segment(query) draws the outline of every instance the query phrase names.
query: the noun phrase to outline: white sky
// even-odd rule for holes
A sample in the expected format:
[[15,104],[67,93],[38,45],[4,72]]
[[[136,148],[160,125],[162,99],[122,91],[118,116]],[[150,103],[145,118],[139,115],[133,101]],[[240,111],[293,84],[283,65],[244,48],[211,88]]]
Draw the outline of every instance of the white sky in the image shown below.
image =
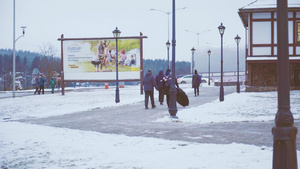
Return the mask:
[[[169,140],[141,137],[130,137],[125,135],[107,134],[89,131],[85,131],[21,123],[16,120],[23,119],[40,118],[74,113],[81,111],[106,108],[114,106],[139,104],[143,106],[144,95],[140,95],[140,86],[128,86],[120,89],[121,102],[117,104],[114,101],[115,88],[110,86],[110,88],[76,92],[68,92],[63,96],[59,93],[21,97],[1,99],[0,106],[0,148],[0,166],[11,168],[144,168],[181,169],[186,168],[237,169],[272,168],[272,147],[249,145],[235,143],[227,144],[202,144],[194,142],[188,142],[177,140]],[[251,93],[241,92],[240,94],[234,93],[225,96],[224,103],[217,100],[206,104],[193,107],[188,106],[179,110],[177,114],[179,120],[170,120],[167,108],[155,122],[160,123],[183,123],[191,124],[226,123],[248,121],[267,121],[274,120],[277,109],[277,92],[265,92]],[[299,91],[290,91],[291,109],[295,119],[299,120],[300,114]],[[189,97],[193,97],[193,90],[189,84],[179,86],[185,91]],[[209,87],[219,89],[219,87],[202,84],[201,89]],[[214,137],[211,135],[199,135],[199,137]],[[155,102],[159,93],[155,90]],[[299,165],[299,150],[297,157]],[[51,92],[48,88],[46,92]]]
[[[57,40],[63,33],[66,38],[101,37],[112,37],[112,31],[117,27],[122,31],[121,36],[139,36],[139,31],[149,38],[144,40],[144,59],[167,59],[167,50],[165,44],[168,39],[167,33],[168,31],[167,14],[161,12],[149,10],[152,8],[167,11],[172,9],[172,0],[116,0],[112,1],[96,0],[16,0],[16,38],[22,34],[21,26],[27,26],[25,38],[19,39],[16,45],[16,50],[27,50],[40,52],[40,46],[44,43],[52,42],[60,52],[60,44]],[[191,48],[197,45],[197,35],[186,30],[197,32],[201,32],[210,29],[212,31],[201,33],[199,36],[200,45],[196,49],[199,57],[207,56],[206,50],[211,49],[213,54],[219,55],[220,45],[220,36],[217,28],[222,21],[226,28],[224,36],[224,50],[231,48],[236,48],[236,44],[234,38],[238,33],[242,40],[240,45],[243,51],[244,45],[244,28],[240,19],[237,13],[238,9],[254,1],[255,0],[215,0],[211,1],[203,0],[176,0],[176,8],[188,7],[184,10],[177,10],[176,15],[176,60],[183,60],[190,61],[191,57]],[[13,0],[1,0],[0,3],[0,48],[13,48]],[[172,39],[172,18],[170,14],[170,42]],[[170,56],[172,54],[170,48]]]

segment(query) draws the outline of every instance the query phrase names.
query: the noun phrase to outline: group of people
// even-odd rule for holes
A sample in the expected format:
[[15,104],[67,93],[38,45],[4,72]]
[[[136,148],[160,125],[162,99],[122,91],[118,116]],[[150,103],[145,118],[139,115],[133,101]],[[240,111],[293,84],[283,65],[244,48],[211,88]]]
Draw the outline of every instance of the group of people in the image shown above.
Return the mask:
[[[149,96],[150,97],[152,108],[155,108],[156,106],[154,102],[154,88],[159,91],[159,99],[160,105],[163,105],[164,99],[164,95],[166,95],[168,108],[170,105],[169,106],[170,98],[170,92],[169,92],[171,87],[172,75],[171,70],[169,69],[167,69],[164,75],[163,70],[160,70],[158,75],[154,78],[154,77],[150,68],[147,72],[143,79],[143,82],[145,94],[145,109],[148,109]],[[175,80],[176,87],[179,88],[179,86],[176,79]]]
[[[149,96],[150,97],[152,108],[156,107],[154,100],[154,87],[159,93],[159,99],[160,105],[163,105],[164,99],[164,95],[166,95],[167,103],[168,107],[170,106],[169,101],[170,103],[170,91],[172,78],[172,74],[170,69],[166,70],[165,74],[164,75],[163,70],[160,70],[158,75],[154,78],[154,77],[150,68],[148,70],[143,79],[143,82],[145,94],[145,109],[148,109]],[[192,88],[194,88],[194,90],[195,98],[198,94],[199,97],[199,87],[201,83],[201,76],[197,73],[196,69],[192,79]],[[177,81],[175,78],[175,84],[179,89],[179,86]]]
[[[34,94],[42,94],[40,93],[44,94],[44,92],[45,84],[47,80],[46,80],[45,76],[41,75],[38,75],[33,81],[33,86],[34,86],[36,90],[35,90]],[[51,91],[53,95],[55,87],[57,86],[58,90],[60,89],[60,85],[61,79],[59,75],[57,78],[52,77],[50,81],[50,85],[52,89]]]
[[[95,72],[103,71],[103,68],[104,66],[106,70],[109,66],[115,67],[114,66],[116,62],[116,48],[111,46],[110,47],[110,42],[108,42],[100,40],[98,45],[97,48],[97,60],[98,62],[93,61],[92,63],[94,64],[96,68]],[[127,59],[127,57],[126,53],[124,49],[122,49],[118,55],[119,58],[118,59],[120,65],[125,66],[131,66],[135,64],[135,60],[133,55],[131,55],[131,57]]]

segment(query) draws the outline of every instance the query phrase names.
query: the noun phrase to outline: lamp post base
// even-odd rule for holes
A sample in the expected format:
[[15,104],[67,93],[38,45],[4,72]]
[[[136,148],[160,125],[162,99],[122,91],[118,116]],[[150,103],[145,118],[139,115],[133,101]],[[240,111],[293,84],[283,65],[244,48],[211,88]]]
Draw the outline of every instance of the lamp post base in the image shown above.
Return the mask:
[[297,128],[295,127],[277,127],[277,126],[272,128],[272,132],[274,141],[273,146],[273,169],[297,169],[297,159],[296,144],[296,140]]
[[237,93],[240,93],[240,86],[238,81],[237,84],[238,82],[237,87]]
[[170,96],[170,104],[169,111],[170,117],[178,117],[176,116],[177,112],[176,99],[176,95],[177,91],[175,87],[171,87],[170,92],[169,90]]
[[224,89],[222,85],[220,88],[220,95],[219,99],[220,101],[224,101]]
[[117,86],[116,91],[116,98],[115,102],[118,103],[120,102],[119,95],[119,88]]

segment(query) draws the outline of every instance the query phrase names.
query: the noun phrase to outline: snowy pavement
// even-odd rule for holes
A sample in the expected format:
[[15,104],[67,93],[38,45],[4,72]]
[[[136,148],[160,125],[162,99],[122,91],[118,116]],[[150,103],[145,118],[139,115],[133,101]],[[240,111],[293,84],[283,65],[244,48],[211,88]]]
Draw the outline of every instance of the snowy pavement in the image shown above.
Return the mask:
[[[192,105],[185,107],[178,105],[178,114],[179,120],[170,120],[166,106],[157,105],[156,109],[143,110],[144,95],[140,95],[139,86],[130,86],[120,89],[120,97],[121,101],[118,105],[114,103],[114,88],[67,92],[65,96],[58,94],[1,99],[0,106],[0,144],[1,148],[0,157],[0,166],[11,168],[152,168],[204,168],[217,169],[272,168],[272,148],[269,143],[264,145],[266,138],[260,139],[256,145],[246,141],[260,138],[260,130],[267,129],[270,135],[277,109],[277,92],[226,94],[224,102],[218,102],[218,87],[201,86],[200,97],[194,97],[189,85],[180,85],[189,96]],[[294,114],[295,124],[299,124],[300,91],[291,91],[291,110]],[[216,136],[226,130],[228,135],[225,139]],[[244,137],[244,141],[234,142],[234,137]],[[191,131],[191,133],[183,132],[184,128]],[[271,136],[267,141],[273,141]],[[240,133],[231,131],[241,130]],[[225,92],[230,89],[225,87]],[[247,133],[254,133],[248,136]],[[157,101],[157,91],[155,97]]]

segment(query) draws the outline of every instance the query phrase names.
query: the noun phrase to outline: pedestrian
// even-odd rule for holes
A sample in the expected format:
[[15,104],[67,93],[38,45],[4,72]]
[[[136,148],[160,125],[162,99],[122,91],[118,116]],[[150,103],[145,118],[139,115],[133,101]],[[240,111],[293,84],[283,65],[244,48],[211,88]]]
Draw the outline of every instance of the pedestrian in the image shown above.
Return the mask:
[[192,88],[194,88],[194,93],[196,98],[196,92],[199,97],[199,87],[201,83],[201,77],[197,72],[197,70],[195,70],[195,72],[192,78]]
[[155,85],[154,76],[153,78],[151,69],[148,69],[148,70],[144,78],[143,77],[143,82],[145,94],[145,109],[148,109],[148,100],[150,95],[151,104],[153,109],[156,107],[154,101],[154,87],[156,87]]
[[60,90],[61,82],[61,78],[59,74],[56,80],[56,84],[58,91]]
[[56,85],[55,79],[56,78],[52,77],[50,85],[51,85],[52,91],[52,95],[54,93],[55,83]]
[[159,99],[160,105],[163,105],[164,99],[164,94],[163,83],[164,73],[163,75],[163,70],[160,70],[158,75],[157,75],[155,79],[156,81],[156,85],[159,92]]
[[44,94],[44,84],[46,81],[44,77],[42,76],[40,76],[39,81],[39,89],[38,93],[39,95],[42,91],[42,94]]
[[[170,102],[169,104],[170,100],[170,95],[169,90],[170,92],[172,78],[172,74],[170,69],[167,69],[165,75],[163,79],[163,83],[164,93],[166,94],[167,100],[167,104],[169,108],[170,104],[169,106]],[[175,80],[175,84],[177,87],[178,89],[179,87],[177,80],[176,78]]]
[[37,77],[39,76],[35,77],[34,82],[34,86],[36,90],[35,90],[34,94],[39,93],[39,77]]

